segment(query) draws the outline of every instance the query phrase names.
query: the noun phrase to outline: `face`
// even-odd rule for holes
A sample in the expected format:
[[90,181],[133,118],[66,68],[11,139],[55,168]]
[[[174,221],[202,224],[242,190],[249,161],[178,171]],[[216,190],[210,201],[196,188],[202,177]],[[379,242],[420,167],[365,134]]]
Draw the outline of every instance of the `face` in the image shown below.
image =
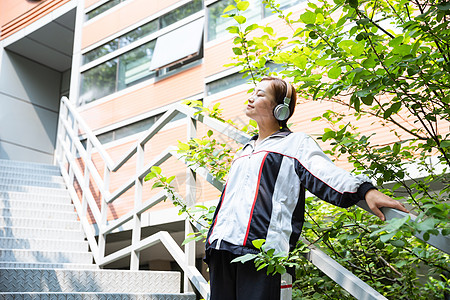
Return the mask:
[[245,111],[246,115],[252,119],[254,119],[258,124],[261,122],[277,122],[273,114],[273,110],[276,105],[275,101],[275,97],[274,90],[272,86],[270,81],[266,80],[257,84],[253,93],[248,100],[248,104]]

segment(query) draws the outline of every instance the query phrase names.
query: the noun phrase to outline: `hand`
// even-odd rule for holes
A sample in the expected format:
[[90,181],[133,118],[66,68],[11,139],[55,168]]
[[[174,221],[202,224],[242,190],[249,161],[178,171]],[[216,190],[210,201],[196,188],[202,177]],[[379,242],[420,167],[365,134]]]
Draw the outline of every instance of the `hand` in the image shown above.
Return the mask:
[[388,207],[397,209],[406,213],[410,213],[404,206],[401,202],[395,200],[375,189],[371,189],[365,194],[365,199],[369,207],[375,215],[379,217],[383,221],[385,221],[385,217],[379,208],[383,207]]

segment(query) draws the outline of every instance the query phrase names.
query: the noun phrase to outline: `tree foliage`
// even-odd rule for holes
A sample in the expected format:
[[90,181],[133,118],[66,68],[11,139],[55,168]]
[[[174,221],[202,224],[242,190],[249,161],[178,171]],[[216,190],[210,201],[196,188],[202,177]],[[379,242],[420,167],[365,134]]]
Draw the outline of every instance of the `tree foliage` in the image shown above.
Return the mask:
[[[347,112],[327,111],[311,120],[323,120],[329,123],[320,139],[332,146],[328,152],[333,157],[345,157],[353,165],[355,173],[363,173],[376,180],[378,186],[386,193],[407,204],[418,219],[414,223],[407,217],[383,223],[373,216],[357,208],[341,209],[311,198],[307,202],[306,220],[303,235],[309,243],[318,245],[340,263],[388,298],[397,299],[443,299],[450,291],[448,255],[415,238],[413,234],[422,233],[425,241],[432,235],[449,236],[450,148],[450,29],[448,19],[450,15],[450,3],[441,1],[408,0],[341,0],[308,2],[299,16],[282,12],[274,0],[263,1],[291,29],[288,36],[278,36],[274,27],[248,24],[243,12],[250,9],[247,1],[235,0],[235,4],[225,8],[224,17],[233,18],[237,23],[227,29],[234,37],[234,62],[228,65],[240,67],[242,73],[254,82],[270,73],[267,63],[271,62],[283,66],[277,76],[289,77],[304,101],[330,101],[346,108]],[[264,263],[275,271],[283,271],[274,261],[297,266],[297,279],[293,296],[303,299],[350,299],[351,296],[298,255],[291,255],[291,259],[267,256],[267,252],[254,256],[260,267]],[[374,140],[375,134],[361,134],[355,123],[348,122],[349,115],[356,120],[370,116],[379,124],[392,128],[393,138],[387,143],[379,144]],[[186,150],[201,156],[201,148],[191,142]],[[202,166],[213,167],[196,159]],[[209,142],[195,141],[199,146]],[[299,249],[304,249],[303,243],[299,243]],[[214,163],[226,168],[227,164]],[[225,151],[216,149],[217,154]]]

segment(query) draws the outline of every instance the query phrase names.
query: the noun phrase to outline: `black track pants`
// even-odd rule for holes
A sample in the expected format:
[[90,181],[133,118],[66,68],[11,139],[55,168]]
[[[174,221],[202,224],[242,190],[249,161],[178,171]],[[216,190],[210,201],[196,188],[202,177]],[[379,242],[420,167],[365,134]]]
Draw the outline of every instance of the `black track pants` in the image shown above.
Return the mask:
[[270,275],[266,275],[266,269],[256,271],[253,260],[245,263],[230,263],[237,256],[227,251],[220,251],[212,250],[209,262],[211,293],[211,300],[280,300],[280,288],[281,278],[280,274]]

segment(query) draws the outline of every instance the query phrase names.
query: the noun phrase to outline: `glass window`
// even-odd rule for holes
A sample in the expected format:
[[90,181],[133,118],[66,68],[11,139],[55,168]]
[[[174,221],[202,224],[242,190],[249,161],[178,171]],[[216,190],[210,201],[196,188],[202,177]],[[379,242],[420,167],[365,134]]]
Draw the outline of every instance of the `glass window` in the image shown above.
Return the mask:
[[119,66],[118,87],[118,91],[128,87],[155,76],[155,72],[150,70],[150,65],[152,60],[156,39],[150,42],[143,45],[124,54],[119,57]]
[[[232,0],[222,0],[211,4],[213,5],[208,6],[208,41],[210,41],[223,36],[229,32],[226,29],[230,26],[236,26],[236,21],[232,18],[226,18],[222,17],[224,9],[229,5],[233,5],[236,3]],[[253,22],[257,22],[261,17],[262,4],[260,0],[250,0],[250,5],[248,9],[244,12],[243,16],[245,16],[250,25]],[[234,13],[231,11],[227,13]]]
[[119,47],[119,39],[116,38],[108,43],[98,47],[90,51],[83,55],[83,64],[85,64],[95,60],[96,59],[101,57],[118,49]]
[[[102,144],[110,142],[135,134],[143,132],[149,129],[163,114],[159,114],[133,123],[132,123],[104,133],[97,135],[97,137]],[[178,113],[169,123],[182,119],[186,117],[186,115],[182,113]]]
[[248,78],[243,78],[244,74],[240,73],[236,73],[229,75],[209,83],[206,85],[207,93],[208,96],[211,95],[218,93],[225,90],[230,89],[239,85],[246,83]]
[[[199,11],[203,8],[202,0],[194,0],[164,15],[158,19],[153,20],[148,23],[137,28],[123,35],[118,38],[88,52],[83,55],[83,64],[85,64],[134,42],[142,38],[184,18]],[[109,2],[104,4],[105,5],[111,2]],[[160,22],[162,26],[159,26]]]
[[154,20],[144,25],[139,27],[128,33],[120,37],[120,42],[119,47],[123,47],[144,37],[150,34],[155,32],[159,29],[158,24],[158,20]]
[[80,103],[85,104],[98,99],[114,92],[115,92],[116,86],[117,59],[113,59],[97,66],[81,74],[81,82]]
[[[110,94],[128,87],[155,76],[156,72],[150,70],[150,64],[152,60],[156,39],[139,47],[129,51],[121,55],[117,58],[110,60],[95,67],[81,74],[81,83],[80,104],[85,104],[93,101]],[[117,69],[119,70],[117,75]]]
[[202,4],[202,0],[194,0],[190,2],[174,10],[173,10],[166,14],[161,17],[160,18],[161,28],[163,28],[172,24],[180,20],[201,10],[202,10],[203,6]]
[[121,2],[123,2],[120,0],[112,0],[107,2],[93,10],[87,13],[87,20],[91,19],[104,12],[117,5]]
[[198,57],[201,51],[203,34],[204,18],[200,18],[157,38],[154,58],[151,64],[151,69],[156,70],[193,57]]

